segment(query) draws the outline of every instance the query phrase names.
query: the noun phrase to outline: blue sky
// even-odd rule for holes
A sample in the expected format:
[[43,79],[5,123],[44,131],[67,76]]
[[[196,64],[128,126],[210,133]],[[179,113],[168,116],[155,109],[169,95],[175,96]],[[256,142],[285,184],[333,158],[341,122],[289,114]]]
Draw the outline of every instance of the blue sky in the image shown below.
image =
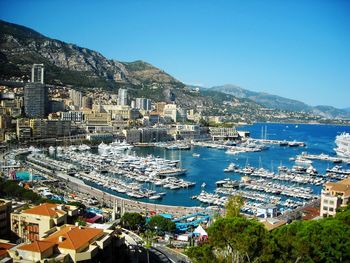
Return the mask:
[[261,91],[300,100],[312,105],[332,105],[342,108],[350,106],[350,1],[329,0],[309,1],[298,0],[288,1],[270,1],[172,0],[84,1],[0,0],[0,18],[7,21],[24,25],[34,29],[50,37],[99,51],[107,57],[123,61],[144,60],[164,70],[185,83],[202,85],[207,87],[229,83],[237,85],[250,90]]

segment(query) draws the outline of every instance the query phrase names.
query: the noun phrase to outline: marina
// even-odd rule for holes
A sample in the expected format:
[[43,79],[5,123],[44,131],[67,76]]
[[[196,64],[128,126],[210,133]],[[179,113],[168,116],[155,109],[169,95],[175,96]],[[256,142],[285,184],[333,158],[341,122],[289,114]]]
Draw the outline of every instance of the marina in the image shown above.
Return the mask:
[[[72,178],[83,181],[87,185],[118,197],[160,205],[188,206],[193,207],[213,207],[222,208],[230,195],[238,194],[244,197],[246,201],[242,211],[248,214],[257,214],[261,207],[268,205],[274,205],[279,212],[288,211],[304,205],[318,198],[324,183],[328,181],[336,181],[347,177],[349,172],[348,168],[334,165],[334,139],[339,127],[335,126],[320,142],[315,125],[300,125],[289,132],[284,124],[269,124],[270,137],[276,137],[276,141],[305,141],[305,147],[281,147],[279,143],[265,144],[260,141],[249,140],[242,143],[214,142],[197,142],[177,143],[138,147],[117,141],[111,144],[100,144],[95,150],[83,145],[79,146],[60,146],[43,149],[31,149],[30,153],[26,158],[26,162],[44,167],[53,172],[67,173]],[[252,137],[256,136],[261,125],[257,125],[242,127],[250,130]],[[169,145],[179,145],[191,145],[182,149],[175,147],[169,149]],[[232,150],[238,152],[232,155],[225,152]],[[323,154],[331,158],[318,159]],[[306,133],[303,128],[312,130]],[[11,163],[17,166],[18,160]],[[309,133],[308,137],[302,136]]]

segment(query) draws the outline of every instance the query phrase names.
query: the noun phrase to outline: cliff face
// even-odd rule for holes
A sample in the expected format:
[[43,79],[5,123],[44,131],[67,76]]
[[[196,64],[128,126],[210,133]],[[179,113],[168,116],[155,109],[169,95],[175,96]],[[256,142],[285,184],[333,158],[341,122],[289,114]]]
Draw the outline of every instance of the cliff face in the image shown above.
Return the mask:
[[29,79],[30,68],[32,63],[44,63],[48,74],[45,82],[52,83],[62,82],[62,75],[68,72],[71,77],[67,77],[63,78],[65,84],[78,85],[77,78],[82,77],[88,78],[82,84],[88,86],[96,86],[96,83],[103,87],[117,87],[121,84],[137,85],[153,83],[162,83],[177,86],[184,85],[169,75],[157,68],[151,65],[141,61],[126,63],[108,59],[98,52],[85,48],[46,37],[37,32],[25,27],[5,22],[0,20],[0,63],[4,67],[0,72],[1,78],[8,78],[14,76],[25,80]]
[[98,52],[72,44],[49,38],[29,28],[0,20],[0,80],[26,81],[30,79],[30,73],[32,64],[37,63],[43,63],[45,66],[45,81],[47,84],[64,85],[71,85],[80,89],[100,87],[115,92],[121,87],[127,87],[133,97],[147,97],[159,101],[170,101],[175,100],[178,105],[185,107],[192,107],[201,106],[209,108],[215,104],[212,98],[204,96],[200,94],[191,92],[185,85],[160,69],[157,68],[148,63],[142,61],[124,62],[108,59]]

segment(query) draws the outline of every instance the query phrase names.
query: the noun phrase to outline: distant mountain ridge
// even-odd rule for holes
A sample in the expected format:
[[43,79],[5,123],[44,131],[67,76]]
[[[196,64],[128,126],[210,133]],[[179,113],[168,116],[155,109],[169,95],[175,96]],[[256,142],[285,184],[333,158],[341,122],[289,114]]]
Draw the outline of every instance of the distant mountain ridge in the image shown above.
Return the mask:
[[[222,99],[232,100],[233,96],[215,92],[213,96],[207,96],[200,92],[195,92],[184,84],[162,70],[144,61],[124,62],[108,59],[98,52],[72,44],[49,38],[27,27],[0,20],[0,80],[7,81],[28,81],[30,77],[31,66],[35,63],[43,63],[45,67],[45,84],[70,86],[80,90],[101,88],[115,93],[120,88],[128,88],[131,97],[146,97],[158,101],[170,101],[175,97],[176,103],[182,107],[195,108],[197,107],[209,111],[215,106],[217,108],[222,106]],[[252,101],[244,101],[242,105],[255,109],[261,106]]]
[[232,95],[239,98],[245,98],[250,99],[268,108],[278,109],[282,110],[293,111],[302,111],[322,116],[328,118],[350,118],[350,112],[343,109],[338,109],[334,107],[330,106],[326,106],[322,105],[313,107],[302,102],[263,92],[256,92],[245,89],[235,85],[227,84],[228,85],[216,86],[209,89],[221,92]]

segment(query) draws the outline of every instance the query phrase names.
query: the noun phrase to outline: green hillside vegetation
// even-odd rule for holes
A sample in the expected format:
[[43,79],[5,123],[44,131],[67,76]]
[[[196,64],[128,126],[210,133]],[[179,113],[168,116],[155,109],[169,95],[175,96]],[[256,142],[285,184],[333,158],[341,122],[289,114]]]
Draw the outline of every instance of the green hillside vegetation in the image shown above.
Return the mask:
[[[274,262],[278,263],[295,262],[325,262],[329,263],[338,262],[350,262],[350,205],[342,211],[338,212],[334,218],[327,218],[318,220],[304,221],[297,221],[268,232],[263,225],[254,219],[248,219],[237,214],[235,205],[231,205],[228,209],[234,211],[229,213],[224,217],[218,218],[208,229],[209,241],[198,246],[189,248],[187,251],[188,256],[195,262],[258,262]],[[234,204],[241,204],[235,201]]]

